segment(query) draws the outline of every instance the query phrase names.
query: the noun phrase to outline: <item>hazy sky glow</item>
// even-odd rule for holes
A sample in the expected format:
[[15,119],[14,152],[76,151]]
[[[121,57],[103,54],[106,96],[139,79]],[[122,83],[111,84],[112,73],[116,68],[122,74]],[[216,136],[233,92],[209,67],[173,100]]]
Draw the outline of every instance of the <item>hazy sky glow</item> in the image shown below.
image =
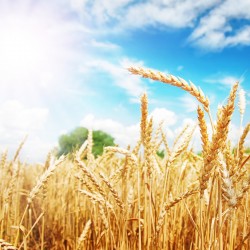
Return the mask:
[[[164,127],[170,142],[186,123],[194,124],[197,104],[191,96],[179,89],[132,76],[124,69],[131,65],[139,65],[156,69],[179,76],[200,86],[209,97],[211,101],[213,116],[215,117],[217,105],[223,104],[233,82],[239,79],[247,95],[247,108],[244,124],[249,123],[250,73],[250,2],[246,0],[235,1],[231,0],[222,1],[162,0],[119,0],[115,1],[107,0],[18,0],[12,1],[0,0],[0,146],[1,151],[8,149],[11,155],[27,133],[28,139],[23,150],[22,158],[28,161],[43,161],[48,151],[55,146],[60,135],[82,125],[94,129],[102,129],[115,137],[117,143],[123,146],[134,144],[139,135],[139,125],[140,114],[139,97],[146,90],[148,94],[150,111],[157,124],[161,119],[165,120]],[[234,130],[232,139],[236,140],[239,129],[238,114],[235,114],[232,126]],[[197,139],[193,145],[199,149]],[[200,134],[196,133],[196,139]]]

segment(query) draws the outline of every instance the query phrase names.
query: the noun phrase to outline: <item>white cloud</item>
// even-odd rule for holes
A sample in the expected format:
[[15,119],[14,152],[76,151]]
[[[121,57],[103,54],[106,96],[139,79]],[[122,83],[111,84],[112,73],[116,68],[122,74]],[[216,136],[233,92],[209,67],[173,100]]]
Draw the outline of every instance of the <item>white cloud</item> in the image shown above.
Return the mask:
[[108,51],[112,50],[116,50],[121,49],[119,48],[121,47],[116,44],[109,42],[104,42],[98,41],[94,39],[92,41],[91,39],[90,45],[91,45],[96,48],[98,48],[104,50],[108,50]]
[[98,32],[106,31],[104,32],[123,32],[129,29],[140,29],[152,26],[162,28],[162,27],[181,28],[190,27],[194,29],[188,40],[197,45],[203,48],[214,50],[222,49],[225,47],[240,45],[250,45],[250,25],[242,25],[234,26],[233,21],[250,20],[250,13],[249,15],[250,3],[248,0],[238,0],[240,1],[228,0],[195,1],[189,0],[183,1],[181,0],[171,1],[153,0],[140,1],[130,0],[115,1],[107,0],[100,1],[94,0],[71,0],[71,6],[82,19],[87,20],[89,26],[98,30]]
[[148,1],[140,3],[133,5],[129,8],[125,17],[125,25],[132,27],[142,27],[150,25],[155,25],[160,24],[169,27],[174,27],[178,28],[187,27],[192,27],[195,21],[199,15],[216,4],[217,0],[211,1],[194,1],[190,0],[184,1],[179,0],[177,1],[165,1],[156,0],[152,1]]
[[193,32],[190,37],[190,41],[192,41],[199,46],[205,48],[213,50],[222,49],[225,47],[240,45],[250,45],[250,25],[241,25],[237,27],[233,27],[232,21],[246,20],[250,21],[250,15],[249,11],[250,7],[250,2],[247,0],[238,0],[240,1],[226,0],[228,1],[223,1],[217,6],[211,10],[208,14],[201,18],[198,26]]
[[92,114],[87,114],[82,120],[80,124],[84,127],[95,130],[101,130],[108,133],[115,138],[115,142],[121,146],[125,148],[128,144],[134,146],[139,138],[140,136],[140,127],[139,123],[128,126],[123,125],[123,124],[112,119],[107,118],[105,119],[97,118]]
[[211,83],[214,84],[220,84],[227,87],[231,88],[235,82],[236,83],[238,81],[243,82],[244,80],[244,78],[240,78],[242,79],[233,76],[227,75],[229,76],[216,77],[210,78],[205,80],[205,82]]
[[114,19],[118,19],[123,12],[123,9],[130,3],[134,1],[132,0],[122,0],[116,1],[104,0],[100,1],[94,0],[71,0],[71,5],[74,10],[83,18],[89,21],[89,22],[94,19],[97,24],[106,24],[110,22]]
[[179,0],[174,1],[172,0],[147,0],[143,1],[127,0],[117,1],[105,0],[101,1],[93,0],[71,0],[71,6],[84,20],[88,20],[89,26],[97,28],[101,33],[103,29],[106,32],[123,32],[129,29],[140,29],[152,26],[162,28],[162,27],[181,28],[190,27],[194,29],[188,40],[194,44],[200,47],[212,50],[219,50],[227,47],[241,45],[250,45],[250,25],[246,24],[238,25],[234,25],[234,21],[250,21],[250,16],[249,12],[250,6],[249,0],[224,0],[226,1],[216,0],[207,1]]
[[185,111],[189,112],[193,112],[197,110],[198,104],[198,102],[195,97],[188,95],[190,94],[187,94],[183,95],[183,96],[179,98],[180,102],[182,105]]
[[153,117],[153,120],[155,124],[161,124],[159,123],[164,122],[164,125],[168,127],[171,126],[175,125],[178,119],[177,115],[174,112],[164,108],[156,108],[151,112],[150,116]]
[[184,68],[184,66],[180,65],[177,67],[177,71],[182,71]]
[[113,83],[117,86],[125,90],[127,93],[131,98],[133,100],[134,97],[137,98],[146,90],[146,85],[143,84],[143,82],[140,77],[131,75],[132,74],[128,72],[126,68],[132,65],[142,66],[143,62],[139,61],[135,61],[127,58],[123,58],[117,63],[115,63],[108,61],[100,59],[97,59],[90,62],[86,62],[82,68],[82,72],[88,73],[92,70],[94,74],[99,71],[107,73],[113,80]]
[[180,0],[175,1],[149,0],[144,1],[126,0],[115,1],[107,0],[100,1],[94,0],[71,0],[71,7],[84,19],[98,27],[108,27],[112,30],[113,26],[117,29],[138,28],[154,25],[163,25],[169,27],[175,27],[180,28],[193,26],[198,16],[217,4],[220,0],[202,1],[196,1],[188,0],[184,1]]
[[43,108],[28,108],[18,101],[14,100],[9,100],[2,104],[0,108],[0,121],[1,119],[0,127],[8,133],[8,130],[15,131],[20,131],[28,133],[31,130],[37,130],[41,129],[44,125],[47,119],[49,111],[47,109]]
[[27,161],[31,163],[39,163],[37,162],[43,163],[45,160],[49,152],[54,149],[57,145],[55,142],[43,141],[45,140],[38,136],[40,135],[31,135],[33,136],[28,136],[27,140],[24,145],[22,150],[21,151],[21,156],[23,161]]

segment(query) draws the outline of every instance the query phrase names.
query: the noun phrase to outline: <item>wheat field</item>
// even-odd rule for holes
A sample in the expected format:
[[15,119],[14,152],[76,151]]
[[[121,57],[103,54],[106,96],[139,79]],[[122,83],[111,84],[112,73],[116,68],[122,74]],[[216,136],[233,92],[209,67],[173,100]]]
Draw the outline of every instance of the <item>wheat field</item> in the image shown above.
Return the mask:
[[[250,249],[250,216],[248,191],[250,186],[249,155],[245,151],[245,145],[250,127],[250,123],[242,127],[246,103],[244,92],[240,90],[238,81],[233,85],[226,104],[218,109],[216,119],[213,120],[210,109],[210,102],[201,89],[181,78],[142,68],[132,67],[128,71],[134,74],[180,88],[193,96],[201,104],[197,108],[197,123],[200,131],[202,154],[195,153],[189,145],[196,127],[185,127],[170,147],[163,123],[156,127],[153,120],[148,114],[148,101],[146,93],[141,96],[141,106],[140,139],[134,148],[106,147],[103,154],[96,159],[92,153],[93,142],[91,129],[88,138],[77,152],[70,157],[65,156],[58,159],[51,153],[44,164],[32,165],[20,162],[19,153],[23,145],[21,144],[12,160],[8,160],[8,151],[2,153],[0,163],[1,192],[0,197],[0,249],[33,249],[68,250],[103,249],[107,250],[118,249],[124,250],[143,249],[196,249],[203,250],[212,249],[229,250]],[[240,112],[240,121],[241,131],[236,146],[228,138],[230,121],[234,112]],[[160,157],[157,152],[163,148],[164,156]]]

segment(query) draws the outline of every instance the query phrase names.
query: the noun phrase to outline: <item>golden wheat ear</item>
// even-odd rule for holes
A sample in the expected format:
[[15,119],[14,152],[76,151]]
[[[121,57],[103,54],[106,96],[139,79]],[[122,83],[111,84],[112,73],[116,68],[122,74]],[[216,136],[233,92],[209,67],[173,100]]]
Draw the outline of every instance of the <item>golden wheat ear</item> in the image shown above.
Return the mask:
[[207,125],[205,119],[205,115],[203,111],[199,105],[197,110],[198,116],[198,118],[200,130],[201,138],[202,142],[203,154],[203,158],[208,152],[210,143],[209,140],[208,136]]
[[127,70],[133,74],[142,76],[142,77],[165,83],[174,86],[178,87],[186,91],[196,98],[204,107],[205,111],[209,113],[209,99],[205,96],[203,92],[200,88],[195,86],[192,82],[189,83],[183,79],[179,77],[176,77],[172,75],[171,74],[167,75],[161,72],[157,72],[153,70],[149,69],[145,69],[140,67],[129,67]]
[[90,229],[92,223],[90,219],[89,219],[85,225],[85,226],[79,238],[78,239],[77,246],[77,250],[80,250],[84,241],[85,241],[88,235],[88,233]]
[[148,120],[147,122],[148,116],[148,100],[147,95],[145,92],[141,97],[141,120],[140,124],[141,132],[141,141],[145,146],[145,142],[147,126]]
[[246,127],[244,129],[239,141],[238,146],[238,166],[240,166],[243,160],[244,152],[244,146],[245,140],[250,130],[250,123],[248,123]]
[[216,126],[214,134],[213,132],[212,140],[208,149],[208,151],[204,158],[204,164],[200,181],[201,189],[201,194],[207,187],[207,183],[210,177],[211,177],[211,173],[215,166],[218,159],[218,155],[220,151],[223,152],[226,145],[227,137],[228,137],[229,127],[234,109],[234,104],[238,87],[239,83],[237,81],[233,86],[231,90],[230,94],[228,98],[228,103],[224,106],[222,107],[218,116],[218,120]]

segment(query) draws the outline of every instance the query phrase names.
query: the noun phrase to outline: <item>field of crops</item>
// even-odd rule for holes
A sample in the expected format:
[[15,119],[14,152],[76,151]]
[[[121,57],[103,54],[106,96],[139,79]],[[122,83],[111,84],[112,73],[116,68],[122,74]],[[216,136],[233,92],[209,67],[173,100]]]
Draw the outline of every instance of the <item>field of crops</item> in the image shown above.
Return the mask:
[[[30,165],[19,161],[20,146],[12,161],[7,160],[7,152],[2,153],[0,161],[0,249],[46,249],[50,250],[71,249],[119,249],[123,250],[150,249],[223,249],[227,250],[238,249],[250,249],[250,216],[248,191],[250,186],[249,156],[244,147],[250,128],[250,124],[242,128],[237,145],[233,145],[228,138],[229,126],[233,112],[240,112],[241,124],[246,109],[244,92],[238,90],[239,84],[235,83],[230,92],[226,104],[218,109],[217,116],[213,121],[211,116],[209,100],[200,89],[180,78],[145,69],[131,67],[129,72],[181,88],[199,101],[200,105],[197,109],[197,118],[202,144],[202,152],[198,155],[189,146],[195,127],[185,127],[170,147],[163,125],[155,128],[154,121],[148,115],[148,101],[146,93],[141,96],[141,132],[140,139],[134,148],[107,147],[102,155],[95,159],[92,153],[93,142],[91,129],[87,140],[73,156],[67,156],[57,159],[50,153],[44,165]],[[160,158],[158,151],[163,149],[164,154]],[[209,126],[212,131],[209,135]]]

